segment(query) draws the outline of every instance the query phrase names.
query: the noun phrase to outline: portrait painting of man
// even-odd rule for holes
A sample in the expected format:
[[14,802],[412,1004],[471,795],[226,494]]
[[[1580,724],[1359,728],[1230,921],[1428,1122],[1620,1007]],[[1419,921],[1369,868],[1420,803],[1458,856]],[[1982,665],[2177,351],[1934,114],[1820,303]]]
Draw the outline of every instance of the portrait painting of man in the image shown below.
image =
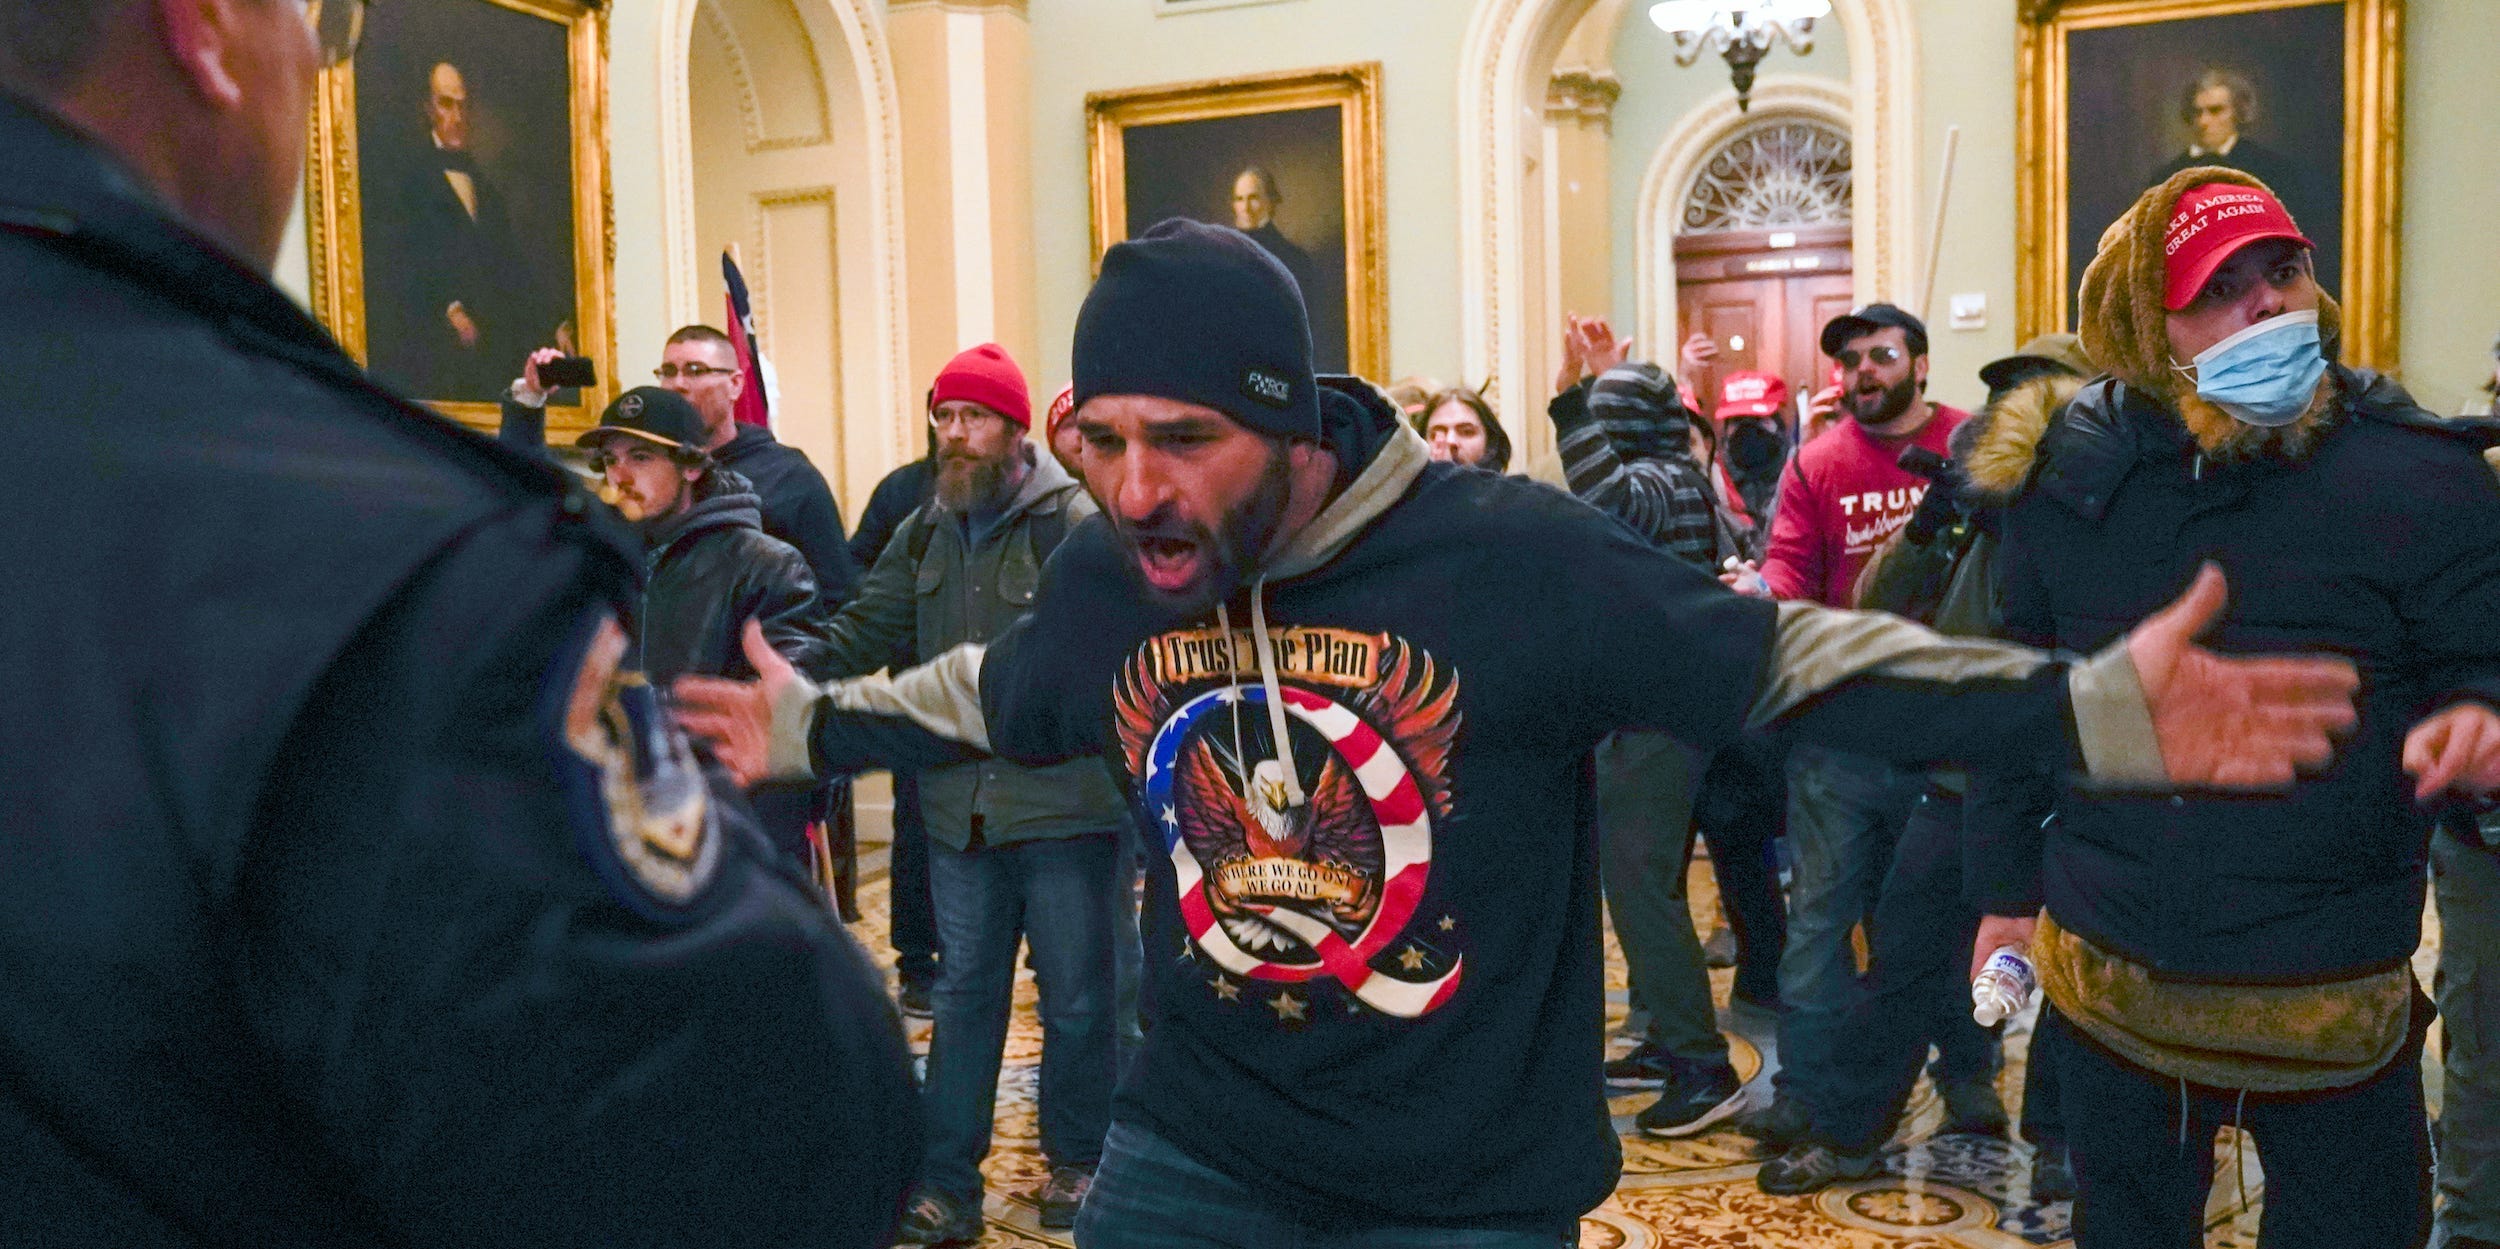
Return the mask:
[[1182,217],[1238,229],[1260,244],[1292,277],[1309,312],[1315,363],[1320,372],[1384,371],[1386,339],[1381,263],[1377,65],[1366,64],[1092,94],[1088,98],[1094,177],[1096,257],[1112,243],[1141,235],[1163,219]]
[[2224,166],[2253,174],[2272,188],[2316,247],[2316,277],[2330,292],[2338,290],[2343,243],[2343,176],[2346,135],[2346,6],[2329,2],[2078,29],[2068,36],[2066,135],[2068,168],[2067,252],[2070,281],[2095,252],[2101,227],[2118,216],[2144,188],[2192,165]]
[[574,291],[575,225],[567,28],[484,0],[453,0],[432,5],[374,5],[357,63],[357,134],[361,165],[368,366],[379,376],[431,401],[474,403],[494,401],[531,350],[544,345],[578,351]]
[[1323,372],[1347,371],[1344,179],[1338,108],[1319,108],[1132,127],[1127,134],[1127,228],[1132,238],[1167,217],[1180,216],[1233,227],[1249,234],[1282,262],[1301,288],[1311,318],[1316,366]]

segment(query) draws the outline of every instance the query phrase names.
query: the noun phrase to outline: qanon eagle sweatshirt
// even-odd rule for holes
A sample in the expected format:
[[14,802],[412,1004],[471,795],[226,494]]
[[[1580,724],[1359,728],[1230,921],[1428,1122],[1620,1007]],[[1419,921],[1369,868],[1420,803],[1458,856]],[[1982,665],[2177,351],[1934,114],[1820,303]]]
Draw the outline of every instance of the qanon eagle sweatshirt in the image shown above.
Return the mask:
[[[1150,599],[1131,559],[1101,517],[1074,528],[1046,568],[1032,613],[984,651],[964,647],[910,672],[811,690],[803,717],[776,716],[776,759],[795,741],[819,773],[947,758],[947,737],[1034,765],[1100,751],[1126,786],[1148,839],[1149,886],[1143,925],[1152,1026],[1116,1097],[1115,1117],[1142,1125],[1311,1226],[1459,1225],[1562,1232],[1612,1192],[1621,1158],[1604,1099],[1602,957],[1591,759],[1597,741],[1618,728],[1660,729],[1706,752],[1767,721],[1835,747],[1901,760],[2070,764],[2082,757],[2069,709],[2099,702],[2106,685],[2019,647],[1938,638],[1896,619],[1741,598],[1567,494],[1528,481],[1430,464],[1423,444],[1380,404],[1331,403],[1329,441],[1347,466],[1339,494],[1250,585],[1217,610],[1179,611]],[[2160,766],[2152,743],[2128,741],[2127,764]]]

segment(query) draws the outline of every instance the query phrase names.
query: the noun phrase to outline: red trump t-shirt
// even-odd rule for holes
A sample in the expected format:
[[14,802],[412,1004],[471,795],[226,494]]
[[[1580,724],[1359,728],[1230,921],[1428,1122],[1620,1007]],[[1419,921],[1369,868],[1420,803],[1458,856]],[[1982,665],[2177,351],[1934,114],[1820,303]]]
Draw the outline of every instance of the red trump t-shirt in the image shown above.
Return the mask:
[[1945,455],[1949,438],[1969,413],[1935,403],[1932,418],[1917,433],[1905,438],[1880,438],[1868,433],[1853,419],[1845,419],[1805,445],[1782,473],[1772,532],[1761,571],[1775,598],[1810,600],[1834,607],[1849,607],[1856,578],[1881,544],[1908,521],[1926,492],[1927,480],[1896,465],[1900,453],[1915,444]]

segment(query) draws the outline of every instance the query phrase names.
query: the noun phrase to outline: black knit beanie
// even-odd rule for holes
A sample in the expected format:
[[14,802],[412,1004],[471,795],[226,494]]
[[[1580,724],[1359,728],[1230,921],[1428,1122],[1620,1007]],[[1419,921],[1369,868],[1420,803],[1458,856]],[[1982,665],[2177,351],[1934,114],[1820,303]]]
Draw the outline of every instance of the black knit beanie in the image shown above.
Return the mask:
[[1076,320],[1072,353],[1073,401],[1078,409],[1097,395],[1141,394],[1182,401],[1221,411],[1246,426],[1278,436],[1316,440],[1322,435],[1307,313],[1298,287],[1284,266],[1250,237],[1230,228],[1175,218],[1110,248]]

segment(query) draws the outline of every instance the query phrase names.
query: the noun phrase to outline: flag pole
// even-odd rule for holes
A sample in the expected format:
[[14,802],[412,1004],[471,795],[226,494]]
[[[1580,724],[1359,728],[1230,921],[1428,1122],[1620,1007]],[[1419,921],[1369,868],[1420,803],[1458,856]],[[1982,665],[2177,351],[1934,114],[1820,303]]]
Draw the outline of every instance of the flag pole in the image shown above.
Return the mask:
[[1921,293],[1918,303],[1920,320],[1925,323],[1933,321],[1932,304],[1947,212],[1947,205],[1953,179],[1960,129],[1958,124],[1948,126],[1945,138],[1939,189]]

